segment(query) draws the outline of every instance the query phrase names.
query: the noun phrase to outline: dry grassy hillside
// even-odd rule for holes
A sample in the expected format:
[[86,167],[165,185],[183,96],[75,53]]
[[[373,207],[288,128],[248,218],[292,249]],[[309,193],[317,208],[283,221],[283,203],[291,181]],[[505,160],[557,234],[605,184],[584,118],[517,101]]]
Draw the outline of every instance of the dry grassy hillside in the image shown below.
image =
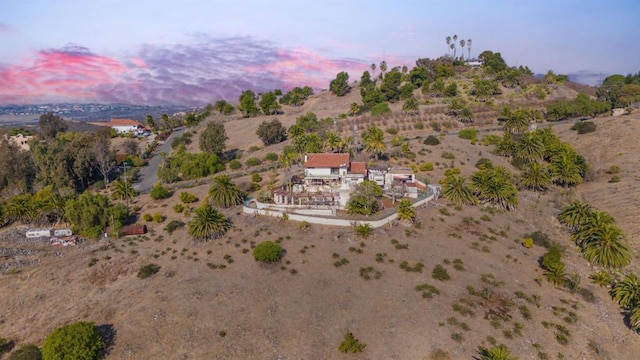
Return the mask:
[[[20,236],[25,227],[13,227],[0,231],[0,265],[10,267],[18,260],[31,259],[33,264],[0,274],[0,336],[15,341],[18,346],[27,342],[40,344],[55,327],[78,321],[93,321],[116,331],[106,359],[356,359],[475,359],[480,345],[505,344],[519,359],[634,359],[640,351],[640,337],[627,328],[617,305],[610,299],[607,290],[591,283],[588,276],[596,271],[580,255],[555,217],[563,206],[573,198],[582,198],[597,208],[610,212],[631,240],[634,259],[629,269],[638,273],[638,208],[637,137],[639,114],[626,117],[596,119],[597,132],[579,136],[566,125],[554,125],[553,130],[585,156],[591,165],[591,181],[569,190],[555,187],[547,193],[519,192],[519,207],[510,213],[483,207],[453,207],[444,200],[417,209],[417,225],[378,228],[370,238],[360,239],[351,228],[320,226],[301,227],[296,222],[242,214],[239,207],[223,210],[234,226],[223,238],[207,242],[193,242],[183,228],[169,234],[164,227],[172,220],[188,221],[190,216],[173,210],[181,192],[188,191],[203,201],[207,196],[208,184],[177,190],[169,200],[151,200],[148,195],[139,195],[131,205],[140,207],[138,215],[161,213],[166,217],[162,223],[148,222],[149,235],[93,241],[83,247],[51,248],[43,242],[26,241]],[[442,135],[440,146],[424,146],[422,138],[435,132],[429,124],[436,121],[445,131],[463,126],[443,114],[444,104],[423,105],[419,116],[408,117],[397,114],[401,104],[393,104],[394,115],[377,118],[362,116],[354,119],[361,128],[371,123],[411,137],[410,146],[417,159],[391,160],[391,166],[432,161],[435,169],[418,173],[418,178],[437,184],[449,167],[459,167],[463,175],[471,175],[479,158],[486,158],[515,172],[505,158],[491,154],[491,148],[460,139],[454,134]],[[544,281],[538,261],[546,249],[538,245],[528,250],[520,244],[524,236],[538,229],[567,248],[563,260],[569,273],[579,274],[583,291],[574,293]],[[279,119],[289,127],[300,114],[313,110],[321,119],[346,112],[352,102],[361,101],[357,88],[341,99],[323,91],[298,108],[287,108]],[[274,117],[242,118],[224,117],[229,147],[244,150],[263,145],[254,133],[258,123]],[[251,255],[252,247],[264,240],[278,240],[287,251],[280,264],[259,265]],[[506,94],[491,107],[485,104],[484,120],[470,126],[495,124],[495,115],[502,103],[520,104],[524,96]],[[349,357],[336,350],[348,330],[367,346],[363,353]],[[573,89],[559,87],[543,101],[533,98],[521,103],[536,107],[554,98],[574,96]],[[135,276],[141,266],[152,263],[159,265],[161,271],[145,280]],[[261,149],[249,156],[262,156],[268,152],[279,153],[286,142]],[[609,184],[611,164],[619,166],[621,182]],[[437,265],[445,269],[450,279],[431,275]],[[280,171],[263,173],[263,186]],[[443,159],[443,152],[454,153],[455,159]],[[190,151],[198,150],[196,135]],[[351,119],[339,126],[345,131]]]

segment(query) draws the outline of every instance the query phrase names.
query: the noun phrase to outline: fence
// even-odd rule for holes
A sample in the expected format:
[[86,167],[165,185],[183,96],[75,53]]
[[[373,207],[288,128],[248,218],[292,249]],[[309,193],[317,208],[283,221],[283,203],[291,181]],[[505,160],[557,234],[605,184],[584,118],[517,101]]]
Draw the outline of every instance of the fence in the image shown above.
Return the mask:
[[[397,212],[383,219],[377,220],[353,220],[330,218],[290,213],[278,209],[268,208],[268,204],[263,204],[253,200],[256,204],[255,208],[249,207],[247,203],[243,206],[243,212],[254,216],[261,215],[282,218],[285,213],[289,220],[291,220],[300,222],[305,221],[312,224],[330,225],[337,226],[352,226],[355,224],[369,224],[372,228],[377,228],[391,223],[398,218]],[[414,208],[428,203],[439,195],[439,189],[433,186],[429,185],[429,195],[411,205]]]

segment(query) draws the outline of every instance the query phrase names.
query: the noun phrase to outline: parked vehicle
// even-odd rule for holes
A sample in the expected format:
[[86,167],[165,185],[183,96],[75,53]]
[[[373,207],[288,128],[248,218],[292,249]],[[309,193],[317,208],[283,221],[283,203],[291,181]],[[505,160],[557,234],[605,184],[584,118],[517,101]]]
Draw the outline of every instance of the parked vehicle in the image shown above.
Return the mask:
[[53,228],[35,228],[33,229],[28,229],[25,235],[28,239],[29,238],[50,237],[53,236]]

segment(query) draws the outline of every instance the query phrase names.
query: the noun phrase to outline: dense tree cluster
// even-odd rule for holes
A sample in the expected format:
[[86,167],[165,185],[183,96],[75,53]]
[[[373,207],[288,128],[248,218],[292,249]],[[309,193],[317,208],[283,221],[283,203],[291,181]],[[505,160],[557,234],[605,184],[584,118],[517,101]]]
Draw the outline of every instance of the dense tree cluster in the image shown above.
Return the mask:
[[351,194],[346,209],[347,213],[361,215],[371,215],[376,213],[381,210],[381,206],[379,200],[382,195],[382,188],[372,181],[366,180],[357,185]]
[[300,106],[304,104],[308,97],[314,94],[313,89],[307,85],[303,87],[295,87],[280,98],[280,103],[284,105],[296,106]]
[[625,107],[629,106],[634,103],[640,102],[640,71],[636,74],[629,74],[625,76],[618,74],[612,75],[605,78],[601,86],[598,88],[597,93],[598,99],[608,102],[612,108]]
[[350,75],[346,72],[341,72],[337,74],[336,79],[330,81],[330,90],[334,95],[339,96],[344,96],[349,92],[350,88],[348,81]]
[[593,117],[599,114],[603,114],[608,113],[611,109],[611,105],[609,102],[602,100],[593,100],[584,94],[578,94],[574,100],[570,101],[555,101],[547,105],[546,110],[546,117],[548,121],[558,121],[570,118],[585,117]]

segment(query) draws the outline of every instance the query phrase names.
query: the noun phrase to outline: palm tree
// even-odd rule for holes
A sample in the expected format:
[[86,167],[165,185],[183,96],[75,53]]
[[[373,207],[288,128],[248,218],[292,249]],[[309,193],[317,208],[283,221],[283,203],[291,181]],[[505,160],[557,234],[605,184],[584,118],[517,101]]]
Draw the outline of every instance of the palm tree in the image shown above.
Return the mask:
[[216,206],[226,208],[240,204],[243,200],[244,197],[242,193],[228,175],[215,176],[209,190],[209,196],[212,203]]
[[457,35],[453,35],[452,39],[452,43],[454,52],[453,58],[455,61],[457,49],[456,45],[458,37]]
[[405,114],[410,115],[414,115],[419,113],[419,104],[417,98],[416,100],[413,96],[411,97],[406,99],[403,105],[402,109]]
[[516,157],[526,162],[534,162],[542,159],[544,152],[544,145],[541,138],[537,134],[530,132],[528,132],[523,135],[518,144],[518,149],[516,153]]
[[386,146],[384,142],[384,135],[383,131],[375,126],[369,126],[365,131],[362,136],[365,148],[365,151],[369,152],[375,155],[378,160],[386,151]]
[[563,148],[555,155],[551,159],[550,169],[552,174],[553,181],[564,187],[573,186],[579,184],[583,181],[582,170],[577,161],[578,160],[575,152],[571,152]]
[[471,52],[472,43],[472,39],[468,39],[467,42],[468,56],[468,60],[471,60],[470,52]]
[[580,226],[588,222],[591,216],[593,211],[592,207],[588,204],[584,202],[578,201],[574,201],[571,203],[562,210],[558,216],[558,220],[564,225],[568,227],[573,231],[577,230],[579,226]]
[[383,60],[380,64],[379,68],[381,72],[380,77],[381,80],[383,78],[385,73],[387,70],[387,64],[385,60]]
[[413,222],[415,219],[415,210],[412,206],[411,201],[407,199],[402,199],[399,204],[397,213],[398,217],[398,219],[402,221]]
[[450,175],[445,178],[442,193],[443,196],[453,203],[458,206],[475,204],[477,200],[470,188],[467,186],[465,178],[459,175]]
[[631,328],[635,331],[636,331],[640,330],[640,306],[632,309],[630,313],[629,320],[629,324]]
[[506,348],[506,346],[501,344],[501,345],[493,347],[489,349],[483,348],[480,349],[480,360],[518,360],[518,358],[512,355],[511,355],[510,351]]
[[134,189],[132,184],[128,181],[116,180],[113,184],[113,192],[114,196],[126,202],[128,207],[129,200],[136,196],[139,193]]
[[564,263],[559,261],[548,265],[546,269],[544,270],[543,275],[549,282],[556,286],[563,285],[567,282],[567,276]]
[[488,180],[483,183],[479,189],[478,196],[482,201],[506,210],[512,210],[516,208],[518,203],[517,190],[511,179],[511,175],[502,165],[494,168],[480,171],[480,173],[485,172],[487,173]]
[[39,212],[31,194],[23,194],[21,195],[16,195],[10,198],[4,208],[4,213],[7,221],[19,221],[23,223],[32,223],[39,216]]
[[512,134],[520,134],[525,132],[529,129],[530,121],[525,115],[524,112],[514,112],[505,122],[503,126],[504,130]]
[[372,76],[373,77],[375,78],[376,65],[377,64],[373,63],[371,64]]
[[551,183],[551,177],[548,168],[544,165],[537,162],[531,162],[526,164],[525,168],[521,175],[520,179],[520,183],[524,188],[531,189],[537,191],[546,191]]
[[349,113],[351,116],[355,116],[356,115],[360,112],[361,108],[361,107],[358,103],[354,102],[350,105],[350,109]]
[[449,51],[452,39],[451,36],[448,36],[446,37],[447,51]]
[[361,223],[356,226],[355,231],[356,234],[364,239],[365,239],[372,235],[374,230],[373,229],[369,223]]
[[577,245],[581,247],[585,245],[588,242],[596,239],[599,235],[599,231],[603,229],[604,227],[615,224],[615,219],[607,213],[599,210],[591,210],[588,217],[576,229],[572,234],[572,238]]
[[618,268],[623,267],[629,264],[631,260],[631,255],[622,231],[616,225],[608,224],[596,230],[593,238],[584,243],[582,252],[585,259],[590,262],[597,265],[610,268]]
[[221,213],[209,205],[206,204],[195,210],[195,216],[188,224],[188,234],[195,240],[208,240],[217,238],[225,234],[231,227],[230,221]]
[[324,150],[330,152],[338,152],[341,150],[342,140],[336,133],[330,131],[325,134],[325,137],[323,145]]
[[461,56],[461,60],[463,60],[463,51],[466,43],[467,42],[463,39],[460,40],[461,52],[462,50]]
[[640,282],[635,274],[629,274],[622,280],[616,283],[611,289],[609,293],[613,300],[617,302],[622,308],[629,309],[636,309],[640,304]]

